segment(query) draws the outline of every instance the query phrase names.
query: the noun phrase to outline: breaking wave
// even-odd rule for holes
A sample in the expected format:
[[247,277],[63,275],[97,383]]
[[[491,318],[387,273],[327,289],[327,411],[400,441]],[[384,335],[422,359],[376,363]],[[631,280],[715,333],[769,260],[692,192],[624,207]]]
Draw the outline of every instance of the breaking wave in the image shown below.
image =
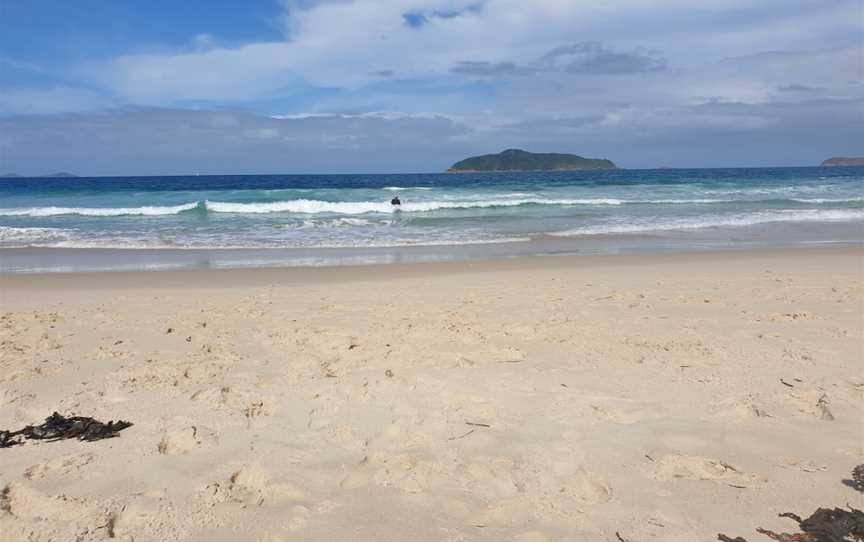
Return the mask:
[[76,207],[58,207],[54,206],[46,207],[0,209],[0,216],[21,216],[42,217],[64,215],[73,215],[101,217],[124,216],[150,216],[173,215],[198,208],[199,202],[195,202],[174,206],[146,206],[130,208],[98,208]]
[[264,213],[285,212],[301,214],[313,214],[324,213],[357,215],[369,213],[392,213],[396,211],[407,212],[427,212],[437,210],[506,207],[514,207],[526,205],[620,205],[622,200],[610,199],[546,199],[532,198],[530,199],[497,199],[466,201],[453,201],[435,200],[419,202],[407,202],[396,208],[388,202],[367,201],[349,202],[334,202],[302,199],[276,202],[256,203],[237,203],[206,201],[205,205],[208,211],[228,213]]
[[35,242],[44,241],[53,241],[57,242],[67,239],[67,231],[59,228],[35,227],[14,227],[0,226],[0,247],[6,248],[17,247],[25,247]]
[[547,199],[535,197],[521,197],[525,193],[512,193],[485,200],[433,200],[403,203],[398,209],[386,201],[328,201],[309,199],[301,199],[267,202],[226,202],[205,200],[170,206],[113,207],[61,207],[57,206],[22,208],[0,208],[0,216],[19,216],[42,217],[66,215],[74,215],[94,217],[145,216],[160,216],[175,215],[192,211],[222,213],[247,214],[279,213],[360,215],[370,213],[390,214],[396,211],[407,212],[426,212],[451,209],[473,209],[515,207],[531,205],[574,206],[664,205],[691,204],[779,203],[790,202],[813,204],[864,203],[863,197],[829,199],[831,198],[760,200],[712,199],[656,199],[630,200],[614,198],[579,198]]

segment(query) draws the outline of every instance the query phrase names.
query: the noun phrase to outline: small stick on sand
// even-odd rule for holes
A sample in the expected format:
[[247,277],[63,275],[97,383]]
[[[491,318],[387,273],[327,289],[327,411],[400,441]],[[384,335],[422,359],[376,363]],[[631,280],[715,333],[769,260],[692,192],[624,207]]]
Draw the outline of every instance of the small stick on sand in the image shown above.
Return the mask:
[[472,426],[488,428],[492,426],[489,424],[473,422],[465,421],[466,425]]
[[784,385],[791,388],[795,386],[794,385],[789,383],[785,381],[782,378],[778,380]]
[[448,438],[447,440],[450,441],[457,440],[465,437],[471,434],[476,430],[472,429],[467,432],[461,435],[453,437]]

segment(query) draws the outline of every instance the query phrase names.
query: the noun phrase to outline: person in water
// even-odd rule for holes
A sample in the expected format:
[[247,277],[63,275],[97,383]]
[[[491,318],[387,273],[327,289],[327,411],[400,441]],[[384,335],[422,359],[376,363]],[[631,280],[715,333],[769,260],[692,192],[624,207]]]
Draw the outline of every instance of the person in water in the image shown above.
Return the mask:
[[392,198],[390,202],[392,206],[401,206],[401,201],[397,195]]

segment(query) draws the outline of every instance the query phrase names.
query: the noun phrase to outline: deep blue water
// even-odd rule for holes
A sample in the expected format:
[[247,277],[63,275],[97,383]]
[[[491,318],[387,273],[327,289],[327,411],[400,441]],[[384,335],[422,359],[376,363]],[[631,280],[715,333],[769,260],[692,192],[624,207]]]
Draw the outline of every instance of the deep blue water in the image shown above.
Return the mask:
[[[0,179],[0,247],[145,248],[274,248],[445,246],[519,241],[551,237],[585,239],[606,235],[674,232],[680,234],[751,228],[767,224],[861,224],[864,220],[864,168],[738,168],[463,174],[203,176],[36,179]],[[397,210],[388,202],[397,193],[404,204]]]

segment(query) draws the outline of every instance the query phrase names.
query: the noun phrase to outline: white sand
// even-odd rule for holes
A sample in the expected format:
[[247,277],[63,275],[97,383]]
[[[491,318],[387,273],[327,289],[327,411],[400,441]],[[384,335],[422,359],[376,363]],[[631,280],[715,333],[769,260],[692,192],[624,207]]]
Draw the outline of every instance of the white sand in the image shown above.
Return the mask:
[[864,459],[864,344],[862,336],[862,252],[848,248],[786,251],[523,259],[514,261],[314,270],[256,270],[0,277],[0,429],[38,423],[52,411],[134,422],[115,440],[40,442],[0,450],[0,540],[225,540],[563,540],[635,542],[715,540],[718,532],[759,540],[755,526],[791,531],[795,524],[776,515],[789,510],[807,515],[820,506],[862,505],[862,496],[840,482]]

